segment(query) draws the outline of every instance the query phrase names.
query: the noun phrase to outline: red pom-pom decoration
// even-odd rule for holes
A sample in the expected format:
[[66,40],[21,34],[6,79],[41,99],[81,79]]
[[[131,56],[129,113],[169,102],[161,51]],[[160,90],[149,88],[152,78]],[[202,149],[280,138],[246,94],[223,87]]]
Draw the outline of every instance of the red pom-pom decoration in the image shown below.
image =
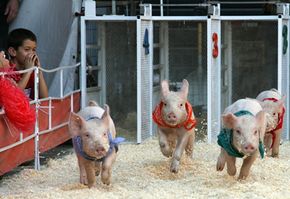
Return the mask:
[[8,119],[16,128],[24,132],[31,131],[34,127],[36,118],[35,115],[35,110],[30,106],[28,97],[27,97],[23,91],[19,88],[9,79],[2,76],[1,78],[0,76],[0,106],[3,108]]

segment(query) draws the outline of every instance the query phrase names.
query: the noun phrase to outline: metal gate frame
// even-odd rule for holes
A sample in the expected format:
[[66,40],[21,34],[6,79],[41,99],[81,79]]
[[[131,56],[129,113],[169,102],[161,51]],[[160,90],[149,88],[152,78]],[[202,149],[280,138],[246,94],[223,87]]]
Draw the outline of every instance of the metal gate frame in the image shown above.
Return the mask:
[[[283,4],[279,5],[282,11],[281,14],[273,16],[220,16],[220,4],[211,5],[212,13],[209,13],[209,16],[152,16],[152,4],[141,4],[144,9],[144,16],[137,17],[121,16],[104,16],[98,17],[93,14],[89,14],[81,18],[81,72],[80,76],[81,82],[81,87],[82,107],[85,107],[86,97],[86,31],[85,26],[86,21],[119,21],[136,20],[137,34],[137,143],[141,143],[144,138],[152,136],[153,126],[151,117],[152,109],[153,81],[153,21],[207,21],[207,68],[208,72],[207,77],[207,93],[208,97],[207,104],[207,116],[208,124],[207,128],[208,142],[216,141],[216,136],[220,129],[221,123],[221,35],[221,21],[228,21],[242,20],[249,21],[278,21],[278,36],[277,40],[278,44],[278,90],[284,95],[286,95],[286,111],[285,124],[283,134],[283,138],[289,140],[289,70],[289,52],[288,48],[286,53],[283,53],[283,26],[285,25],[289,31],[289,4]],[[145,56],[143,45],[145,26],[148,30],[149,42],[149,54]],[[218,52],[218,56],[213,56],[213,49],[216,48]],[[147,89],[148,94],[144,97],[144,88],[142,92],[142,87]],[[217,36],[217,41],[212,40],[215,33]],[[146,61],[146,66],[142,63],[142,59]],[[289,41],[289,32],[287,35],[287,41]],[[142,137],[142,134],[148,135]],[[144,75],[144,72],[149,73]],[[142,70],[146,68],[148,70]],[[216,42],[217,46],[214,44]]]

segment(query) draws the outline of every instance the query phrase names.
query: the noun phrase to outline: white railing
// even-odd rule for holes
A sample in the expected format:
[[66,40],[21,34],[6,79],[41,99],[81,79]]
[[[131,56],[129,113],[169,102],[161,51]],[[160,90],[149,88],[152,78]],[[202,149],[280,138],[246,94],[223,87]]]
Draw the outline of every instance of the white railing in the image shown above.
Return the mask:
[[[59,99],[63,99],[71,95],[70,101],[71,107],[71,111],[73,111],[73,103],[74,105],[73,96],[75,93],[80,92],[80,89],[74,90],[70,92],[64,96],[63,91],[64,90],[63,85],[63,71],[69,69],[80,67],[80,63],[71,66],[63,66],[53,69],[46,69],[38,67],[34,67],[27,69],[19,71],[7,72],[0,72],[0,76],[16,74],[21,74],[29,72],[34,71],[35,78],[34,85],[34,92],[35,96],[34,100],[30,101],[30,104],[35,104],[36,118],[35,128],[34,133],[28,136],[23,139],[23,134],[24,133],[20,132],[20,137],[19,141],[15,142],[12,144],[0,148],[0,153],[10,149],[28,141],[35,138],[35,169],[40,170],[39,143],[39,135],[41,135],[49,133],[65,126],[69,123],[65,122],[52,127],[52,108],[54,108],[52,105],[52,100]],[[39,87],[39,70],[43,72],[48,73],[56,72],[60,71],[60,97],[51,97],[39,99],[38,87]],[[48,113],[48,129],[40,131],[39,130],[38,111],[42,108],[47,108],[48,110],[47,115]],[[48,106],[46,107],[40,106],[40,102],[48,100]]]

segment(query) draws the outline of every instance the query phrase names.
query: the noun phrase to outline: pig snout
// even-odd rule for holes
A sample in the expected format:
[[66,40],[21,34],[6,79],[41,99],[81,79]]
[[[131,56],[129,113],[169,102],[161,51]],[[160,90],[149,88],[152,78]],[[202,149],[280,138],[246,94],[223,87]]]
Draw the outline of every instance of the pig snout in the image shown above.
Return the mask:
[[256,151],[256,147],[253,145],[249,143],[245,144],[243,147],[243,149],[247,154],[251,154]]
[[176,115],[172,112],[167,115],[167,120],[170,122],[176,122],[177,120],[177,119]]
[[96,143],[95,152],[95,153],[97,157],[101,157],[105,156],[108,151],[108,147],[106,147],[98,143],[97,145]]

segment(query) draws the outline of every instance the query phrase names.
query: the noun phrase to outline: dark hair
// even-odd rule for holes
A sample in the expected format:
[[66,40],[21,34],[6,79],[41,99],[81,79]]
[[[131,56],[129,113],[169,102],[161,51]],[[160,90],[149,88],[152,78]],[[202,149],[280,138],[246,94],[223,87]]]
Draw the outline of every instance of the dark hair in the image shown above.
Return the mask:
[[10,32],[8,36],[8,40],[7,45],[8,43],[8,48],[11,47],[12,47],[16,50],[21,46],[23,45],[24,40],[28,39],[32,41],[37,42],[37,39],[35,35],[32,31],[22,28],[18,28],[20,29],[15,29]]

